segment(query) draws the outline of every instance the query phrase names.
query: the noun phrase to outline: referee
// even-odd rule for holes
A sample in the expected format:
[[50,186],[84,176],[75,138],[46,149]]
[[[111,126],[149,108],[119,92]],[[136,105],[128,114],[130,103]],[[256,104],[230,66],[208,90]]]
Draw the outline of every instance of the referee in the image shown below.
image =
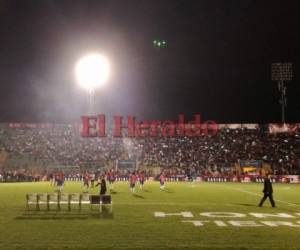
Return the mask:
[[271,175],[267,174],[264,180],[264,188],[262,192],[264,193],[264,195],[259,204],[259,207],[262,207],[263,205],[263,204],[268,197],[270,201],[270,202],[273,208],[274,206],[275,208],[275,203],[273,197],[273,191],[272,184],[270,180],[270,176]]
[[99,181],[96,185],[96,187],[100,185],[100,195],[105,195],[105,194],[107,190],[106,186],[106,182],[104,176],[101,176]]

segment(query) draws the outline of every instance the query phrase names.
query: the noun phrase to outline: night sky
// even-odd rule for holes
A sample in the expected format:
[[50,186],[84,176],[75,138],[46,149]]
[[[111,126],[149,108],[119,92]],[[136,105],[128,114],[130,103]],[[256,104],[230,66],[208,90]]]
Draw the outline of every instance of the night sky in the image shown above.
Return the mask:
[[[200,113],[203,120],[211,119],[221,123],[263,123],[280,121],[280,106],[278,102],[279,95],[276,83],[271,81],[271,62],[294,62],[295,80],[288,84],[288,99],[287,122],[300,122],[300,71],[300,1],[252,1],[174,0],[170,1],[160,0],[130,0],[82,1],[72,0],[32,1],[28,0],[2,1],[0,3],[0,122],[51,122],[62,123],[78,121],[87,110],[86,93],[76,83],[74,75],[74,66],[79,58],[90,52],[98,52],[108,56],[112,69],[111,76],[107,85],[96,92],[96,110],[110,116],[116,114],[133,115],[140,119],[176,119],[178,113],[184,113],[188,119],[194,113]],[[164,39],[168,42],[167,48],[161,49],[154,48],[152,42],[155,38]]]

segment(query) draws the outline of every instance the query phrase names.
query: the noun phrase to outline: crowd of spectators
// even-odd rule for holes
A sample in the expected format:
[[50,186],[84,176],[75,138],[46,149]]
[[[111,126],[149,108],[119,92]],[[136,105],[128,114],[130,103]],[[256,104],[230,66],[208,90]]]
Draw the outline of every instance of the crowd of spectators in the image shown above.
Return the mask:
[[42,175],[33,173],[34,172],[30,171],[20,168],[21,169],[10,171],[4,171],[0,172],[0,182],[29,182],[40,181],[42,177]]
[[32,129],[20,129],[12,128],[0,129],[0,149],[22,155],[29,155],[42,161],[45,165],[55,163],[67,166],[77,166],[84,167],[95,163],[100,167],[120,159],[129,159],[136,160],[139,166],[158,166],[172,174],[187,174],[198,175],[210,173],[231,173],[235,171],[234,165],[240,160],[265,160],[271,164],[276,174],[300,174],[300,132],[271,134],[259,128],[255,129],[242,128],[238,129],[219,129],[216,136],[186,137],[136,137],[132,138],[126,137],[116,138],[109,134],[105,137],[86,138],[81,136],[78,128],[70,125],[60,126],[60,127]]

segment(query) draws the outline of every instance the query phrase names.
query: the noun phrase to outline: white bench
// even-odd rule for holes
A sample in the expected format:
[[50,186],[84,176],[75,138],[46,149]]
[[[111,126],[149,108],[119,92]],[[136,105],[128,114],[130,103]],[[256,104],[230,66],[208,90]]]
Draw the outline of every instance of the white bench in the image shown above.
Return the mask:
[[83,205],[88,205],[92,211],[96,205],[100,212],[104,211],[102,207],[109,206],[109,211],[112,212],[112,201],[110,195],[96,195],[72,193],[73,194],[61,193],[55,193],[47,194],[45,193],[41,194],[31,193],[26,195],[26,208],[28,211],[33,204],[36,210],[40,210],[43,204],[47,210],[50,210],[52,206],[50,205],[55,205],[57,210],[61,210],[63,205],[67,205],[68,211],[71,211],[72,205],[77,205],[81,212]]

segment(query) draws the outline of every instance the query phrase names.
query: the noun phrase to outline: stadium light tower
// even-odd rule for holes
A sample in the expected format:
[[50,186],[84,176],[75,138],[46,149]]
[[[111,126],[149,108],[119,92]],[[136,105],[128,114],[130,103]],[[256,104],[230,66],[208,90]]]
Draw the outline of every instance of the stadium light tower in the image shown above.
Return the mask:
[[282,123],[285,123],[285,109],[287,105],[286,88],[286,83],[293,80],[293,64],[291,63],[272,63],[272,81],[274,81],[278,83],[278,87],[281,96],[279,101],[281,105],[281,119]]
[[95,112],[94,107],[94,101],[95,89],[102,86],[107,82],[109,75],[110,68],[107,58],[102,55],[98,54],[88,54],[79,60],[76,65],[75,72],[77,81],[80,86],[87,90],[89,101],[89,108],[88,112],[90,115]]

